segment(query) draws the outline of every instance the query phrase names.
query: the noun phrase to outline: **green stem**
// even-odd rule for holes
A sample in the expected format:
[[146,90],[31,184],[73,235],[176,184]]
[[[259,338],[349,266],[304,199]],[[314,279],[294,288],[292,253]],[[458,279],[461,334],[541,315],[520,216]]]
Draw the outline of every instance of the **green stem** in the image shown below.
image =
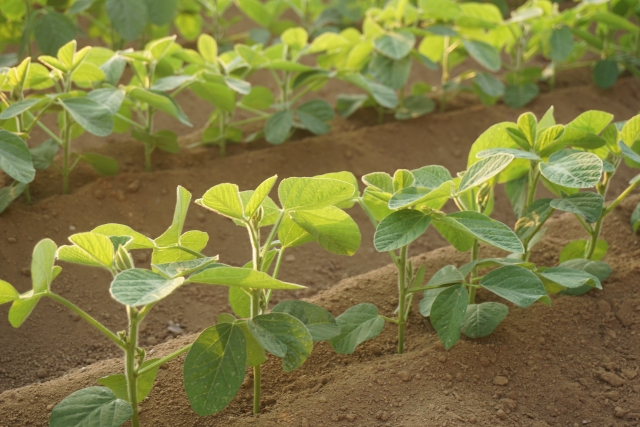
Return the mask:
[[[152,171],[152,165],[151,156],[156,146],[149,143],[145,143],[145,169],[148,173]],[[153,134],[154,116],[154,111],[152,107],[148,107],[147,113],[146,130],[147,134],[151,135]]]
[[127,345],[125,351],[125,375],[127,383],[127,389],[129,402],[133,409],[133,414],[131,418],[131,427],[140,427],[139,419],[139,415],[137,385],[139,375],[137,371],[136,360],[136,355],[138,336],[138,322],[136,309],[132,307],[127,307],[129,322],[129,331]]
[[264,257],[266,253],[269,249],[276,235],[286,212],[284,208],[280,213],[267,238],[261,252],[260,256]]
[[594,253],[597,246],[597,242],[601,232],[602,225],[604,220],[604,216],[601,216],[596,225],[592,234],[591,233],[591,238],[588,244],[585,256],[586,259],[592,259]]
[[[477,239],[474,241],[471,258],[471,261],[477,261],[479,254],[479,243]],[[475,304],[476,287],[471,287],[469,291],[469,304]],[[473,267],[471,274],[471,282],[477,275],[477,267]]]
[[30,192],[30,185],[27,184],[26,186],[23,194],[24,194],[27,204],[30,205],[32,204],[32,200]]
[[640,180],[630,185],[607,207],[605,209],[602,215],[602,219],[603,218],[607,215],[620,203],[640,184]]
[[48,297],[66,307],[78,315],[94,327],[112,341],[119,347],[124,350],[126,349],[125,343],[115,334],[108,329],[104,326],[98,321],[71,302],[64,298],[54,293],[46,293]]
[[[253,367],[254,381],[253,412],[256,414],[260,413],[261,387],[261,365],[258,365]],[[260,314],[260,290],[254,290],[251,300],[251,319]]]
[[68,114],[65,109],[63,113],[63,121],[64,125],[63,130],[63,142],[62,146],[63,150],[63,166],[62,170],[63,178],[63,194],[69,194],[69,185],[70,163],[70,142],[71,126],[69,123],[69,119]]
[[398,354],[404,353],[404,336],[406,321],[406,311],[405,307],[406,301],[406,292],[407,288],[406,283],[406,266],[408,245],[401,247],[398,265],[398,287],[399,295],[398,318]]
[[193,344],[190,344],[177,350],[170,354],[151,363],[145,365],[143,368],[139,369],[137,373],[139,377],[152,370],[168,362],[189,351]]
[[390,318],[382,315],[378,316],[380,317],[386,321],[387,321],[394,324],[399,324],[399,321],[396,319]]
[[535,199],[539,177],[538,166],[538,162],[531,161],[531,167],[529,175],[527,191],[527,200],[526,204],[524,208],[526,209]]
[[183,246],[177,245],[175,246],[171,246],[173,247],[181,250],[197,257],[198,258],[204,258],[207,257],[203,254],[199,252],[195,251]]

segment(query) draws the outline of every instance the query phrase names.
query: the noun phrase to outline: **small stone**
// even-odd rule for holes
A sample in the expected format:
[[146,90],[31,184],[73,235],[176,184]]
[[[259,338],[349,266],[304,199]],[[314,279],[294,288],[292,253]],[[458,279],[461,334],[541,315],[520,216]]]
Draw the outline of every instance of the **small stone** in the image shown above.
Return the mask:
[[134,180],[134,181],[130,183],[127,187],[127,191],[130,193],[135,193],[139,191],[141,187],[141,184],[139,180]]
[[460,371],[456,376],[456,380],[459,382],[461,382],[463,380],[464,376]]
[[206,219],[206,217],[204,213],[202,212],[198,212],[197,217],[197,218],[200,222],[204,222]]
[[620,418],[622,418],[630,412],[629,410],[626,410],[618,406],[614,409],[614,413],[615,417]]
[[127,200],[126,196],[123,190],[118,190],[115,196],[117,201],[123,202]]
[[44,378],[48,376],[48,371],[43,368],[39,368],[36,372],[38,378]]
[[622,369],[622,373],[627,379],[632,380],[637,377],[638,373],[635,370],[631,369]]
[[355,414],[347,414],[346,417],[347,421],[352,422],[354,422],[357,417],[357,415]]
[[17,239],[14,237],[8,237],[7,240],[7,242],[11,244],[15,244],[17,243]]
[[412,377],[410,373],[407,371],[401,371],[396,375],[404,382],[408,382],[410,381]]
[[50,405],[47,405],[46,409],[47,411],[51,411],[54,407],[56,405],[52,404],[48,404]]
[[326,397],[324,396],[320,396],[322,397],[318,397],[320,398],[318,399],[320,403],[326,403],[327,401]]
[[481,357],[480,360],[480,362],[481,366],[486,368],[487,367],[491,364],[490,363],[489,359],[485,357]]
[[295,255],[293,255],[289,254],[291,255],[286,255],[285,257],[285,261],[290,262],[292,262],[296,260],[296,259]]
[[158,342],[157,338],[155,336],[151,336],[146,339],[148,340],[146,340],[149,345],[156,345]]
[[444,377],[444,378],[447,382],[451,382],[453,379],[453,378],[450,374],[446,374]]
[[501,409],[497,411],[496,415],[499,419],[504,420],[507,418],[507,414],[502,410]]
[[597,305],[600,310],[606,312],[610,312],[611,310],[611,305],[605,300],[601,299],[597,301]]
[[95,191],[94,190],[93,196],[98,200],[103,200],[105,197],[105,193],[103,190],[99,189]]
[[31,276],[31,271],[29,267],[24,267],[26,268],[22,268],[21,271],[22,275],[29,277]]
[[610,391],[606,393],[605,392],[605,397],[606,397],[611,400],[616,401],[618,401],[620,397],[620,393],[617,391]]
[[443,355],[438,358],[438,359],[441,363],[445,363],[447,361],[447,357]]
[[384,422],[384,421],[388,421],[390,417],[388,412],[384,411],[379,411],[376,415],[376,419],[377,419]]
[[175,335],[180,335],[184,333],[184,331],[180,325],[179,323],[174,323],[173,321],[169,321],[169,325],[166,329],[171,333]]
[[507,378],[503,376],[495,376],[493,380],[493,384],[501,386],[506,386],[509,382],[508,378]]
[[473,415],[468,419],[469,423],[474,424],[477,422],[477,417],[474,415]]
[[517,403],[513,400],[508,398],[504,398],[499,401],[504,405],[504,407],[510,409],[508,410],[513,411],[516,409],[517,405]]
[[600,379],[606,382],[615,387],[620,387],[625,384],[626,381],[622,378],[612,372],[604,372],[599,375]]

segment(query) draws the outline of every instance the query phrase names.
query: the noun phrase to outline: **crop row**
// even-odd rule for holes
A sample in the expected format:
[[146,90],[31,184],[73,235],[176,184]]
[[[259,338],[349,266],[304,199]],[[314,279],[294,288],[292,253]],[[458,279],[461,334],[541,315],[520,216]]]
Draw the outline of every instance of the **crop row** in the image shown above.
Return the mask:
[[[356,177],[349,172],[329,173],[321,176],[283,179],[277,186],[277,202],[268,195],[276,190],[277,175],[267,179],[254,190],[241,190],[231,182],[215,185],[194,203],[229,219],[229,224],[246,228],[253,255],[243,267],[232,267],[202,253],[210,237],[203,231],[183,229],[192,194],[179,186],[172,225],[154,240],[124,225],[108,224],[68,237],[71,244],[58,247],[50,238],[40,241],[34,249],[31,273],[34,288],[20,295],[9,283],[0,281],[0,303],[11,303],[8,320],[15,328],[24,323],[41,298],[49,298],[70,309],[110,339],[124,353],[124,373],[98,379],[98,385],[77,391],[58,404],[51,413],[50,427],[95,425],[118,427],[130,419],[134,427],[139,427],[138,406],[150,393],[160,366],[186,353],[184,364],[184,388],[194,411],[203,417],[223,410],[240,390],[248,368],[253,370],[254,412],[260,412],[261,367],[269,354],[282,359],[282,367],[287,373],[301,366],[310,355],[315,342],[327,341],[338,354],[351,354],[362,342],[377,337],[387,321],[398,327],[398,353],[404,352],[405,328],[415,295],[420,295],[419,312],[429,319],[445,348],[449,349],[464,335],[471,339],[490,335],[508,314],[508,306],[498,301],[476,303],[476,291],[488,292],[524,309],[538,301],[550,305],[550,294],[582,295],[595,287],[599,289],[612,270],[603,260],[609,246],[600,236],[605,217],[640,183],[638,174],[620,195],[608,195],[609,184],[622,163],[640,169],[640,114],[625,122],[612,122],[613,115],[600,111],[587,111],[565,125],[556,123],[552,108],[539,120],[531,113],[522,114],[515,123],[503,122],[490,127],[475,141],[468,156],[468,168],[454,177],[442,166],[432,165],[413,170],[400,169],[392,175],[378,171],[361,177],[366,187],[361,193]],[[296,300],[284,301],[270,308],[271,291],[301,289],[300,285],[278,280],[282,258],[287,249],[314,242],[333,254],[351,256],[361,244],[360,229],[345,210],[360,205],[375,226],[374,245],[377,251],[389,253],[398,271],[398,306],[393,317],[381,316],[373,303],[357,304],[336,317],[318,305]],[[194,342],[160,358],[148,358],[138,339],[139,326],[156,304],[180,287],[195,284],[226,286],[233,314],[220,314],[216,324],[202,331]],[[113,332],[85,311],[52,290],[51,285],[62,270],[57,261],[108,270],[112,275],[110,296],[124,306],[129,322],[127,331]],[[545,234],[545,223],[555,211],[572,213],[585,230],[585,239],[570,242],[560,252],[558,266],[538,266],[530,259],[533,248]],[[415,269],[407,254],[410,244],[432,227],[457,250],[469,254],[469,262],[461,266],[447,265],[425,279],[425,265]],[[512,228],[490,217],[493,210],[495,188],[504,185],[518,220]],[[152,250],[151,269],[136,268],[132,251]],[[505,251],[504,258],[482,257],[483,244]],[[630,218],[634,232],[640,225],[640,204]],[[541,199],[535,195],[542,185],[555,196]],[[448,214],[441,210],[450,200],[459,209]]]
[[[201,27],[184,30],[210,2],[193,0],[194,10],[185,13],[175,1],[163,1],[149,9],[145,0],[123,0],[91,1],[79,0],[67,5],[64,13],[40,1],[8,1],[0,5],[4,32],[21,31],[24,52],[30,47],[32,34],[43,54],[35,62],[29,55],[16,66],[0,68],[0,168],[14,180],[0,191],[0,212],[22,193],[29,199],[28,185],[34,178],[36,169],[59,168],[63,178],[63,193],[68,192],[70,173],[79,162],[88,162],[99,174],[116,174],[118,162],[101,154],[73,152],[73,141],[85,131],[103,138],[113,132],[127,133],[145,145],[145,167],[150,171],[152,153],[157,149],[173,153],[180,149],[176,133],[159,127],[153,117],[160,111],[187,125],[192,125],[175,99],[178,94],[189,89],[213,108],[200,143],[218,145],[223,155],[228,142],[250,141],[263,137],[272,144],[282,144],[299,128],[318,135],[329,132],[335,109],[323,99],[303,100],[333,79],[341,79],[363,90],[361,94],[339,95],[336,110],[345,118],[364,106],[377,108],[381,116],[390,112],[399,120],[425,115],[435,109],[434,97],[438,97],[441,110],[456,92],[474,92],[484,104],[493,104],[501,98],[512,107],[524,106],[539,94],[538,81],[553,83],[558,70],[583,66],[592,67],[594,80],[600,88],[611,87],[624,69],[637,76],[640,28],[633,22],[639,12],[638,1],[585,1],[561,12],[556,4],[544,0],[528,2],[505,19],[495,4],[459,3],[450,0],[392,1],[380,8],[360,2],[353,9],[340,2],[330,9],[322,9],[319,2],[237,0],[237,7],[266,31],[254,31],[244,44],[220,43],[212,36],[200,33]],[[114,48],[88,47],[78,50],[75,38],[78,14],[93,22],[89,33],[107,40]],[[144,41],[167,32],[176,13],[175,27],[197,39],[197,50],[177,45],[175,36]],[[417,66],[440,74],[440,84],[432,86],[421,80],[408,87],[411,70]],[[260,69],[272,75],[275,90],[250,84],[248,79]],[[30,151],[25,143],[35,126],[42,129],[50,138]],[[290,6],[301,18],[302,28],[280,17]],[[230,0],[214,2],[217,23],[231,4]],[[40,119],[49,114],[57,115],[57,127],[48,126]],[[124,48],[127,40],[136,40],[141,49]],[[62,166],[53,163],[53,157],[62,149]],[[259,123],[263,124],[259,132],[245,133]],[[3,62],[15,57],[4,55]]]

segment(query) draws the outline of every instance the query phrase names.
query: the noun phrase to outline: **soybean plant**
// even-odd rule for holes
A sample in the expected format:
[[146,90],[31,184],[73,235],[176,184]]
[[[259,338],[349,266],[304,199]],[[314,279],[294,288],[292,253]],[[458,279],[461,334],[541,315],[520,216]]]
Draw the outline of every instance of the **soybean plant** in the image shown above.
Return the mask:
[[[356,224],[342,209],[355,192],[351,174],[341,173],[312,178],[289,178],[282,181],[278,187],[279,207],[268,195],[276,183],[277,176],[270,177],[252,191],[240,191],[236,185],[227,183],[217,185],[208,190],[196,203],[232,220],[236,225],[246,228],[251,245],[251,259],[235,282],[228,280],[229,276],[219,274],[219,268],[212,268],[190,277],[190,281],[197,283],[220,284],[229,286],[229,301],[236,315],[224,314],[218,318],[218,323],[202,332],[194,343],[185,361],[184,370],[184,385],[193,409],[200,415],[209,415],[224,409],[237,393],[245,377],[245,365],[253,368],[253,413],[260,413],[261,368],[266,359],[265,351],[283,359],[281,368],[288,372],[300,367],[311,354],[314,342],[326,340],[340,353],[351,353],[359,343],[378,334],[384,324],[372,304],[361,304],[350,309],[336,319],[322,307],[302,301],[283,301],[268,311],[273,290],[296,290],[304,287],[276,280],[285,250],[314,240],[331,253],[351,256],[360,245],[360,233]],[[270,226],[270,230],[263,241],[261,229]]]

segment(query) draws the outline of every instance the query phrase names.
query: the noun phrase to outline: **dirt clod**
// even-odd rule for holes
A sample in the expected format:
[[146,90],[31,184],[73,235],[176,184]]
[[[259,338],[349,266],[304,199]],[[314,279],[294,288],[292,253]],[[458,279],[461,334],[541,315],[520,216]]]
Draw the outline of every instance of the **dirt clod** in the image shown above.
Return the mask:
[[626,381],[624,379],[612,372],[602,372],[599,376],[601,380],[602,380],[615,387],[620,387],[624,385]]
[[493,380],[493,384],[501,386],[506,386],[509,382],[508,378],[503,376],[495,376]]

